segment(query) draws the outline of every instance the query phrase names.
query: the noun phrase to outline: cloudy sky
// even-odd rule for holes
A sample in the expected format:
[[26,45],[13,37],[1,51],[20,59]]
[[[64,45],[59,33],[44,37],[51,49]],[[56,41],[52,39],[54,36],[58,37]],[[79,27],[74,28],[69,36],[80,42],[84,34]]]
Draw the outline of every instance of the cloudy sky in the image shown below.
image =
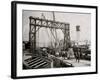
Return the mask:
[[[68,23],[70,24],[70,36],[71,40],[77,40],[77,36],[79,37],[79,41],[90,40],[91,40],[91,14],[86,14],[88,13],[82,14],[84,13],[79,13],[63,12],[54,12],[55,16],[55,21],[58,21]],[[23,31],[22,36],[23,34],[23,41],[28,41],[29,39],[29,16],[37,17],[42,18],[42,14],[44,14],[46,19],[54,20],[53,19],[53,13],[48,11],[49,12],[43,11],[35,11],[27,10],[23,10],[22,15],[22,21]],[[46,43],[50,42],[53,36],[51,34],[49,29],[41,28],[37,34],[38,35],[40,35],[36,38],[38,39],[37,41],[41,43]],[[61,30],[59,28],[57,31],[57,36],[59,40],[63,39],[63,34]],[[80,25],[80,33],[77,34],[76,29],[76,25]]]

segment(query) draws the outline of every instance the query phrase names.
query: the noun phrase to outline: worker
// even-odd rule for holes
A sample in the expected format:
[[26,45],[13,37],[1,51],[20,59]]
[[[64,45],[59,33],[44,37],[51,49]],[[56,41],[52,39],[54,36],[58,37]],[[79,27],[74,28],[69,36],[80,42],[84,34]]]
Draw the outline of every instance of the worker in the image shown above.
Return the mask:
[[76,63],[77,61],[79,64],[80,60],[80,48],[77,47],[75,54],[76,59]]
[[67,54],[67,58],[70,59],[71,59],[72,55],[73,57],[73,53],[74,53],[72,48],[70,48],[72,47],[68,48]]

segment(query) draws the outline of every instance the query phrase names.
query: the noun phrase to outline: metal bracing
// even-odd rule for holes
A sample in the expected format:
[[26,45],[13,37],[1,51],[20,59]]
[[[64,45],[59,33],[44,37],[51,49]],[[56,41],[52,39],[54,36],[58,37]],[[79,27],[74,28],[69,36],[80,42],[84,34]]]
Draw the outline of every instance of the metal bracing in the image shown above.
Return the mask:
[[29,40],[31,45],[30,49],[31,47],[32,53],[35,53],[36,47],[36,32],[42,27],[53,29],[61,29],[64,34],[64,48],[67,48],[68,44],[70,40],[70,36],[69,27],[69,23],[60,22],[51,20],[38,18],[35,18],[31,16],[30,15],[29,20],[30,24],[29,22],[30,29],[29,34]]
[[[31,21],[30,24],[34,26],[42,27],[49,28],[61,29],[65,29],[65,26],[66,26],[66,29],[67,31],[69,27],[67,27],[66,25],[69,25],[69,23],[60,22],[46,19],[42,19],[38,18],[30,17]],[[36,25],[35,23],[36,20]],[[54,27],[54,25],[55,25],[55,26]]]

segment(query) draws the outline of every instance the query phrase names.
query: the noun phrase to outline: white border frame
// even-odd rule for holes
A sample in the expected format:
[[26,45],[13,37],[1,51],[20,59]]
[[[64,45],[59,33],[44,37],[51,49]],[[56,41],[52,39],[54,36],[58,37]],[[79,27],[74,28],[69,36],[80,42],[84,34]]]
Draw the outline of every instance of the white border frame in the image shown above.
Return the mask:
[[[17,75],[18,77],[23,76],[30,76],[45,75],[49,75],[58,74],[62,74],[66,73],[64,74],[77,73],[82,73],[91,72],[95,72],[96,70],[96,48],[95,50],[96,44],[95,38],[96,36],[96,27],[95,29],[96,25],[96,9],[92,8],[94,9],[89,8],[85,8],[71,7],[51,6],[47,5],[49,6],[45,5],[35,5],[21,4],[17,4],[17,64],[16,62],[17,66]],[[92,42],[91,47],[91,62],[92,62],[90,67],[81,67],[69,68],[65,68],[61,69],[63,68],[53,69],[40,69],[34,70],[36,69],[30,70],[22,70],[22,34],[21,36],[22,32],[22,11],[23,9],[26,10],[24,9],[29,10],[40,10],[55,11],[70,12],[78,12],[87,13],[91,13],[91,44]],[[53,73],[50,73],[51,72]]]

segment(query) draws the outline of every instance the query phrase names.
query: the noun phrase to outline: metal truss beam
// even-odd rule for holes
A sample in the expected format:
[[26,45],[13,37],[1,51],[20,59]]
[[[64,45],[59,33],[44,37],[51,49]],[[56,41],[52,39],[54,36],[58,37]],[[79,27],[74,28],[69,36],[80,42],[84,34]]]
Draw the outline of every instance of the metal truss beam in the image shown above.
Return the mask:
[[33,54],[37,53],[35,52],[36,48],[36,33],[40,28],[45,27],[43,28],[57,29],[61,29],[64,35],[64,50],[69,47],[68,46],[70,39],[70,34],[69,25],[70,27],[69,23],[60,22],[46,19],[35,18],[31,16],[29,18],[29,24],[30,28],[29,35],[29,40],[31,45],[30,48]]
[[[67,29],[68,31],[69,28],[70,27],[66,25],[69,25],[69,23],[60,22],[46,19],[42,19],[38,18],[30,17],[31,21],[30,25],[36,26],[39,27],[51,28],[56,29],[65,29],[63,30]],[[35,22],[36,20],[36,24]],[[65,27],[66,26],[66,29]]]

